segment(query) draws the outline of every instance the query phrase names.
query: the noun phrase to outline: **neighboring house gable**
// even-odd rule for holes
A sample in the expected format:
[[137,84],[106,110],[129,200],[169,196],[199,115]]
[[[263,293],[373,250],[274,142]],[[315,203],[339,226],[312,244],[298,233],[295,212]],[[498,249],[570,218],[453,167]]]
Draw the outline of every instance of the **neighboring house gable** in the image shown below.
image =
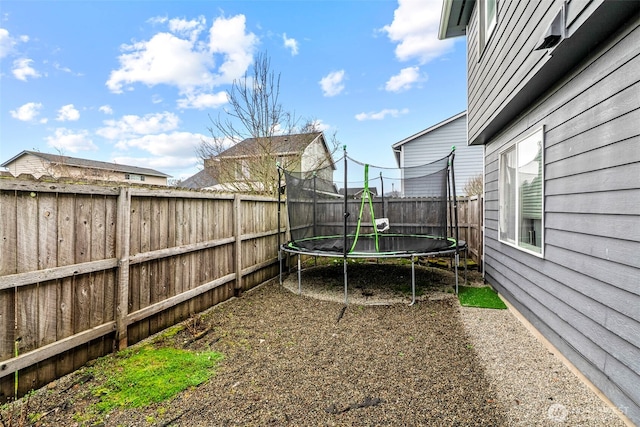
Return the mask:
[[[467,126],[466,122],[467,116],[466,112],[462,112],[441,122],[396,143],[392,146],[398,166],[404,168],[423,165],[443,158],[450,154],[452,147],[456,146],[454,163],[456,183],[456,195],[464,195],[464,188],[468,181],[476,177],[481,176],[483,168],[483,147],[467,146]],[[413,194],[412,188],[403,188],[402,192],[406,195]],[[406,187],[411,181],[403,182]]]
[[288,171],[305,173],[315,171],[318,177],[332,182],[335,165],[325,139],[322,132],[307,133],[275,136],[268,138],[248,138],[231,147],[213,158],[205,160],[205,169],[218,183],[214,185],[205,187],[210,189],[226,191],[260,192],[275,193],[274,188],[264,188],[276,185],[278,172],[276,168],[278,164]]
[[460,27],[466,27],[468,56],[468,104],[470,144],[485,144],[485,247],[484,266],[486,280],[506,298],[599,389],[636,424],[640,424],[640,259],[637,255],[640,248],[640,98],[640,1],[593,1],[497,2],[497,21],[487,38],[481,43],[482,21],[479,11],[485,2],[445,0],[440,35],[460,34]]
[[152,169],[91,160],[31,151],[24,151],[0,165],[6,168],[14,177],[23,174],[29,174],[38,179],[43,176],[50,176],[54,178],[68,178],[124,182],[133,182],[141,184],[158,185],[167,185],[168,175]]

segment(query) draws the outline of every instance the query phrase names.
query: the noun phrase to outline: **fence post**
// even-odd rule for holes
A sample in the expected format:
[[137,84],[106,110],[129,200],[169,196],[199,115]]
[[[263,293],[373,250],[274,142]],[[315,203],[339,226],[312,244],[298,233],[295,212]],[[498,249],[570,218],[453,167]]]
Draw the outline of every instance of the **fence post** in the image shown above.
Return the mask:
[[129,187],[121,187],[117,202],[117,226],[116,247],[118,262],[118,274],[116,310],[116,341],[117,349],[121,350],[127,347],[128,343],[127,325],[129,288],[129,280],[130,232],[131,226],[130,221],[131,195]]
[[234,196],[234,234],[235,238],[234,257],[234,262],[236,278],[235,283],[234,292],[235,296],[239,296],[242,290],[242,244],[241,235],[242,229],[241,224],[242,220],[241,209],[241,200],[240,196],[237,192]]

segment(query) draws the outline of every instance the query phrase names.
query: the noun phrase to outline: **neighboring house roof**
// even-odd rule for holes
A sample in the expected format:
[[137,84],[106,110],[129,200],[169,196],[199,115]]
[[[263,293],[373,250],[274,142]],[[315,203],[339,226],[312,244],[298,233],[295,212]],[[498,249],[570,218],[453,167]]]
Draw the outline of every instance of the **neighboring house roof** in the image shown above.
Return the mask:
[[[257,138],[248,138],[234,145],[221,153],[215,157],[222,158],[234,158],[253,157],[255,154],[265,150],[260,149],[262,144],[268,143],[274,155],[278,156],[287,155],[301,155],[308,146],[320,137],[327,156],[331,160],[331,154],[327,146],[322,132],[313,132],[307,133],[273,136],[269,138],[265,137]],[[335,165],[332,159],[331,162],[332,168],[335,169]]]
[[402,140],[393,144],[392,148],[394,152],[398,166],[402,167],[400,160],[400,152],[399,148],[403,145],[416,139],[421,137],[458,119],[466,116],[467,112],[464,111],[454,116],[449,118],[421,131]]
[[185,188],[196,189],[211,187],[217,185],[218,181],[211,175],[207,169],[203,169],[194,175],[188,178],[181,182],[180,186]]
[[169,177],[171,176],[153,169],[107,162],[97,161],[60,155],[25,150],[5,162],[1,166],[6,167],[21,157],[28,154],[39,157],[48,162],[77,167],[86,168],[98,169],[115,172],[129,173],[142,175],[162,177]]

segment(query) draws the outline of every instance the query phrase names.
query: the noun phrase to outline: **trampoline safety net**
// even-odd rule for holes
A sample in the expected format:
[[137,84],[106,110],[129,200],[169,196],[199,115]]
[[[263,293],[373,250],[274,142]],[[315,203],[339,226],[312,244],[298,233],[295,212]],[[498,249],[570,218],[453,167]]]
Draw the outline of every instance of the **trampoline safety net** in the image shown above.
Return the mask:
[[325,169],[303,173],[284,171],[290,238],[287,247],[300,252],[343,255],[350,254],[363,256],[370,254],[374,256],[437,252],[455,248],[455,240],[448,237],[448,203],[450,192],[449,182],[450,171],[453,165],[453,154],[431,163],[419,166],[400,168],[382,168],[358,162],[348,157],[345,152],[344,157],[336,163],[341,170],[336,171],[336,175],[345,175],[343,180],[333,181],[333,171]]

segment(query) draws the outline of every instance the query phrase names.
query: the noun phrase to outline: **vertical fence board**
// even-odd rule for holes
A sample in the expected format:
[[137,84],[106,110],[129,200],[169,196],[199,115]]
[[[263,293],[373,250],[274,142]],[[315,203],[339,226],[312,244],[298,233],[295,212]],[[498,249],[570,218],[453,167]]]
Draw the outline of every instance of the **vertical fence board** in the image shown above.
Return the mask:
[[[16,273],[17,265],[17,248],[16,191],[0,191],[0,198],[0,234],[0,275]],[[13,352],[15,336],[15,289],[0,290],[0,361],[13,357]],[[12,396],[14,392],[13,385],[13,376],[8,376],[0,380],[0,403],[4,401],[8,396]]]
[[[140,199],[140,207],[141,211],[140,218],[140,232],[139,237],[141,253],[148,252],[151,248],[151,201],[149,197],[145,197]],[[152,273],[151,266],[152,262],[144,262],[138,266],[140,274],[139,277],[139,305],[137,309],[141,309],[149,306],[150,302],[151,283],[152,279],[151,275]],[[149,320],[139,321],[138,337],[137,341],[149,336]]]
[[[176,212],[175,227],[176,233],[175,237],[176,241],[176,247],[187,243],[185,235],[185,225],[186,221],[185,216],[185,201],[182,197],[176,200]],[[179,255],[176,257],[175,268],[175,274],[174,278],[175,288],[175,295],[178,295],[186,290],[184,283],[185,272],[187,263],[187,255]],[[184,304],[180,304],[175,309],[175,317],[176,323],[188,317],[188,306],[186,309]]]
[[[91,212],[91,242],[90,257],[91,261],[106,259],[106,238],[107,226],[106,207],[107,201],[105,196],[94,195],[91,201],[92,205]],[[105,277],[107,273],[103,271],[91,273],[89,294],[90,306],[90,310],[89,327],[95,327],[105,323]],[[104,347],[104,337],[96,340],[89,345],[89,359],[94,359],[103,355]]]
[[[192,244],[197,242],[197,200],[186,199],[185,204],[187,243]],[[189,291],[197,286],[197,269],[198,267],[195,253],[192,252],[187,255],[187,264],[184,273],[187,275],[183,276],[184,283],[186,283]],[[188,306],[188,315],[191,316],[197,312],[197,304],[195,299],[190,299],[187,304]]]
[[131,238],[131,221],[132,211],[130,190],[126,188],[121,188],[117,199],[116,218],[116,254],[119,265],[118,269],[116,319],[116,340],[118,349],[122,349],[126,347],[128,343],[128,331],[127,316],[129,312],[130,276],[130,267],[129,263]]
[[[161,222],[161,205],[164,199],[151,199],[150,222],[150,251],[161,249],[161,241],[162,227],[167,224]],[[152,304],[161,301],[164,297],[164,289],[163,277],[161,277],[161,264],[165,260],[154,260],[150,262],[150,276],[151,274],[149,303]],[[152,334],[162,329],[160,321],[162,314],[158,314],[151,317],[149,321],[149,333]]]
[[[73,265],[75,249],[75,230],[74,226],[75,220],[75,198],[73,194],[58,194],[58,266]],[[74,316],[73,307],[73,295],[74,277],[66,277],[58,281],[57,298],[58,313],[56,326],[58,339],[66,338],[73,335],[73,320]],[[56,364],[57,376],[61,376],[73,370],[73,352],[65,352],[58,357]]]
[[[167,210],[167,247],[172,247],[176,246],[176,198],[169,198]],[[177,257],[170,257],[167,261],[167,269],[166,273],[167,287],[167,297],[171,297],[177,294],[175,284]],[[166,311],[166,320],[170,326],[175,323],[175,308]]]
[[[130,254],[135,255],[142,252],[141,245],[142,245],[140,237],[142,226],[142,212],[141,199],[138,197],[131,197],[131,211],[130,224],[131,228],[130,237]],[[129,266],[130,275],[129,276],[129,299],[128,308],[129,314],[140,309],[141,270],[141,264]],[[128,332],[128,341],[131,345],[139,340],[139,335],[140,325],[136,324],[129,327]]]
[[[91,196],[76,194],[75,207],[76,212],[75,231],[75,253],[74,262],[79,263],[86,262],[91,260],[91,240],[92,200]],[[90,292],[92,276],[91,274],[74,275],[74,333],[78,333],[86,330],[90,327],[91,307],[91,301]],[[84,365],[88,360],[88,344],[78,349],[74,354],[74,368],[76,369]]]
[[[57,266],[58,232],[58,222],[57,195],[53,193],[41,193],[39,197],[38,216],[38,270]],[[57,340],[57,296],[58,280],[39,283],[38,296],[38,347],[52,343]],[[38,382],[51,382],[56,376],[55,359],[49,359],[39,364],[38,377]]]
[[[34,192],[20,192],[17,201],[17,225],[17,272],[27,272],[37,270],[38,256],[37,252],[38,244],[38,194]],[[30,351],[38,347],[37,337],[38,329],[38,283],[18,288],[16,295],[17,321],[16,338],[18,342],[18,350],[20,354]],[[33,370],[19,372],[19,381],[18,388],[20,393],[30,390],[37,381],[37,373]]]
[[235,236],[234,265],[234,269],[236,276],[234,289],[234,293],[238,295],[242,289],[242,279],[241,275],[242,265],[242,254],[243,256],[241,235],[243,231],[247,227],[243,227],[242,220],[242,206],[240,197],[236,194],[234,198],[234,207],[233,216],[234,226],[233,235]]
[[[106,199],[105,208],[105,256],[107,259],[112,258],[116,258],[117,210],[117,199],[112,196]],[[116,279],[116,270],[105,271],[104,282],[104,297],[103,318],[105,322],[116,320],[116,308],[117,304],[116,299],[117,298],[116,289],[117,284]],[[105,354],[114,350],[114,342],[112,338],[104,340],[103,347],[103,353]]]
[[[16,193],[12,191],[2,191],[0,194],[0,211],[3,213],[0,216],[0,275],[5,275],[17,273],[17,244]],[[14,289],[0,290],[0,361],[13,357],[15,325],[15,309],[14,304],[15,298]]]

